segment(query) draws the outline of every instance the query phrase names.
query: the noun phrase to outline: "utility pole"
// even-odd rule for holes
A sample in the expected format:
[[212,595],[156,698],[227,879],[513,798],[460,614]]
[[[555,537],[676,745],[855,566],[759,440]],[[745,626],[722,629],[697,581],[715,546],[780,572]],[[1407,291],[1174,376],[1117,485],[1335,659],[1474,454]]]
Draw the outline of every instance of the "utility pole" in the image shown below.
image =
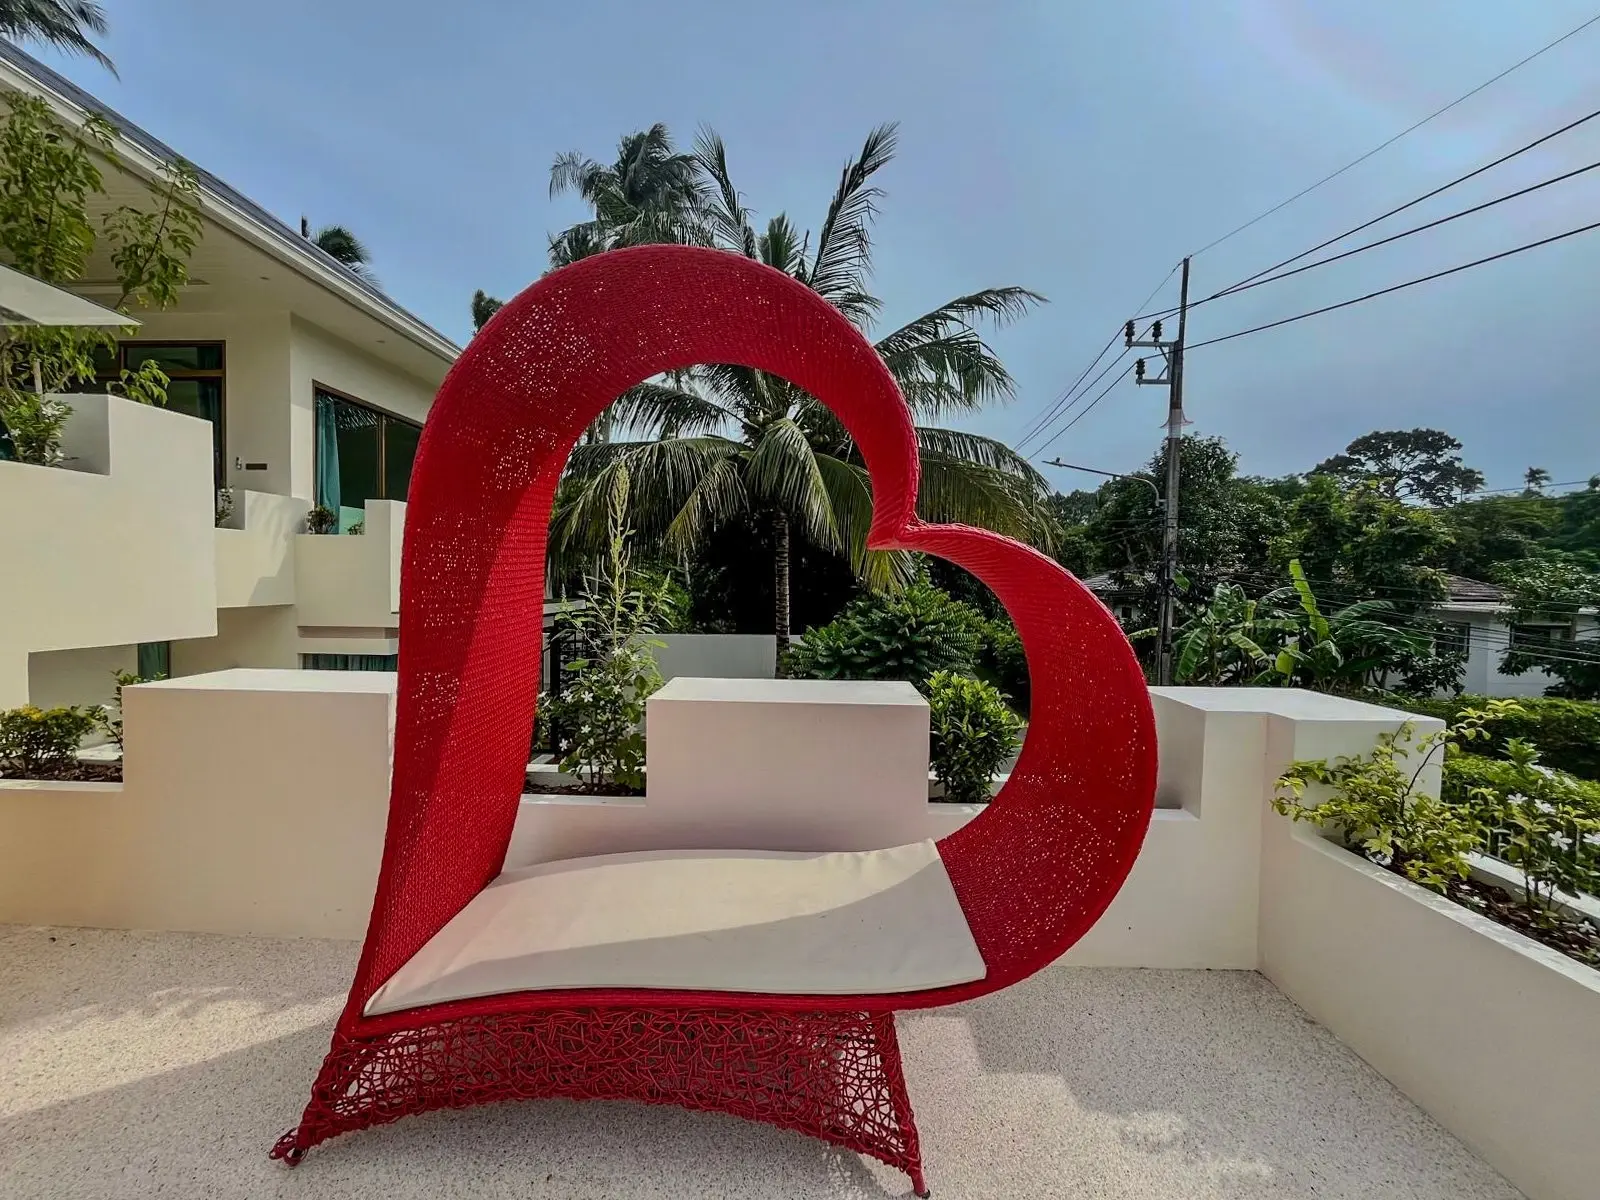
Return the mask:
[[1163,686],[1171,685],[1173,670],[1173,640],[1178,559],[1178,528],[1181,442],[1185,420],[1183,410],[1183,366],[1190,267],[1190,260],[1187,256],[1182,263],[1177,339],[1171,342],[1162,341],[1160,321],[1151,326],[1152,339],[1145,341],[1136,340],[1133,322],[1129,321],[1125,328],[1125,339],[1128,346],[1150,347],[1159,350],[1165,359],[1166,371],[1156,379],[1146,379],[1143,359],[1136,362],[1135,383],[1167,386],[1169,394],[1166,443],[1167,465],[1164,519],[1159,586],[1157,682]]

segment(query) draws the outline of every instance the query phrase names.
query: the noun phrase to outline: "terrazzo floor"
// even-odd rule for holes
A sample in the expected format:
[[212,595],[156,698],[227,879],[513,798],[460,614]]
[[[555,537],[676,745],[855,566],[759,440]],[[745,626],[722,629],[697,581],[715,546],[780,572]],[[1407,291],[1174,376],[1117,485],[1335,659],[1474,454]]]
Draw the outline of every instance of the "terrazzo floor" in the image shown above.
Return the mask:
[[[878,1197],[908,1194],[904,1175],[803,1137],[726,1117],[623,1104],[525,1103],[429,1114],[325,1144],[292,1173],[266,1158],[267,1147],[297,1116],[324,1050],[358,951],[351,943],[0,927],[0,1198],[245,1197],[384,1200],[780,1197]],[[1514,1200],[1514,1189],[1255,973],[1055,968],[1010,991],[959,1007],[901,1017],[902,1045],[935,1197],[1137,1200]]]

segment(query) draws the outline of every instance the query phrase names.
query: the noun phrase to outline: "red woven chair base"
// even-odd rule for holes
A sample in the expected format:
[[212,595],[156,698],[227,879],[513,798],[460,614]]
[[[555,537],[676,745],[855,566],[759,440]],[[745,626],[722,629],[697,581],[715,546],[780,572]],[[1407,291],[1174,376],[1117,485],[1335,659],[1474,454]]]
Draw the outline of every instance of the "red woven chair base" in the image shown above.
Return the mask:
[[908,1174],[916,1193],[925,1195],[918,1138],[904,1080],[893,1014],[767,1010],[668,1010],[601,1008],[474,1016],[368,1037],[335,1036],[299,1125],[280,1138],[271,1155],[296,1165],[308,1149],[332,1137],[425,1111],[507,1100],[548,1098],[634,1100],[730,1114],[803,1133],[878,1159]]

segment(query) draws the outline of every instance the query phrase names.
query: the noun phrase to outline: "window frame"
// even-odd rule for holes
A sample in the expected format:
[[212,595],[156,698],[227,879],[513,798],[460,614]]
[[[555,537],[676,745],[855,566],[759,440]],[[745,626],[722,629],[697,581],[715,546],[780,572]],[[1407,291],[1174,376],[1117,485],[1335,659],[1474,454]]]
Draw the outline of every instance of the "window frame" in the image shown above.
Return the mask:
[[117,339],[115,346],[115,374],[96,373],[96,383],[102,384],[120,381],[120,371],[128,369],[125,350],[132,348],[216,347],[221,366],[214,369],[195,368],[172,371],[162,368],[171,380],[216,380],[219,385],[218,413],[214,438],[214,488],[221,489],[228,486],[228,425],[227,344],[224,339],[192,339],[170,338],[146,339]]
[[[378,500],[397,500],[388,495],[387,446],[387,421],[393,421],[414,429],[420,435],[423,424],[363,400],[313,379],[312,384],[314,410],[317,395],[321,393],[341,402],[374,414],[377,418],[376,481],[380,494],[368,498]],[[313,441],[313,479],[320,469],[319,450]],[[405,502],[403,497],[395,502]]]

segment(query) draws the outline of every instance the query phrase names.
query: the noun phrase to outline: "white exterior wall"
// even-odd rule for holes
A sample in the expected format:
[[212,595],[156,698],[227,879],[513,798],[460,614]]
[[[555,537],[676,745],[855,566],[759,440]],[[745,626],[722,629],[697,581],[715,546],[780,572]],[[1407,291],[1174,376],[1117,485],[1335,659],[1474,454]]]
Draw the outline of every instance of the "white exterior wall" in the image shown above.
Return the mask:
[[[1470,629],[1467,661],[1463,677],[1463,690],[1469,694],[1506,698],[1543,696],[1547,687],[1558,682],[1557,677],[1542,669],[1531,670],[1519,676],[1501,673],[1500,664],[1509,642],[1510,632],[1503,611],[1485,605],[1468,608],[1443,608],[1437,614],[1442,621],[1469,625]],[[1590,615],[1582,615],[1577,619],[1575,633],[1577,638],[1591,638],[1597,635],[1596,618]],[[1560,653],[1559,645],[1552,648],[1552,652]]]
[[398,625],[400,566],[406,504],[392,501],[368,501],[363,534],[298,535],[294,540],[297,583],[296,605],[298,625],[309,628],[384,629]]
[[650,640],[662,643],[651,650],[665,682],[680,677],[772,679],[776,673],[776,635],[675,634],[658,636]]
[[[31,653],[128,645],[215,634],[217,605],[210,427],[203,421],[114,397],[73,396],[74,413],[65,430],[64,446],[73,459],[66,468],[0,462],[0,511],[11,516],[0,527],[0,709],[28,702]],[[70,699],[58,687],[45,683],[57,699]]]
[[[136,336],[126,341],[224,341],[224,368],[225,480],[231,488],[290,495],[291,433],[289,414],[290,378],[290,318],[287,312],[221,314],[188,312],[180,309],[140,316],[143,323]],[[265,470],[246,470],[246,463],[266,463]]]
[[314,390],[316,384],[420,424],[424,421],[436,393],[436,387],[401,371],[297,318],[290,325],[289,373],[291,377],[289,425],[293,449],[291,494],[311,500],[315,493],[315,421]]
[[217,615],[217,635],[211,638],[175,641],[171,643],[172,672],[175,678],[240,667],[263,668],[298,668],[297,630],[294,608],[287,606],[220,609]]

